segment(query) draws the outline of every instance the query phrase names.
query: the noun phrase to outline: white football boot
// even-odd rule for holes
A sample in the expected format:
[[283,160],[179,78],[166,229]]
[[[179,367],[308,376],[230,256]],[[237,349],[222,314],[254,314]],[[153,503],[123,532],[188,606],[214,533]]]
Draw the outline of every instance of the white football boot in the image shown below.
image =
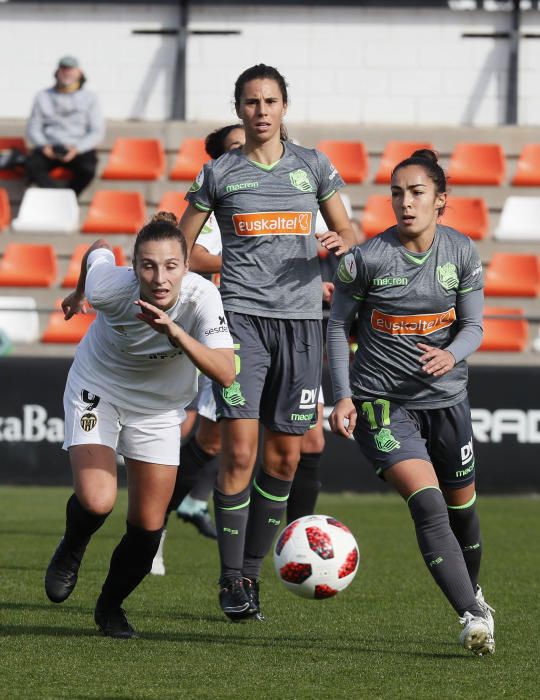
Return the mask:
[[460,623],[463,627],[460,637],[460,643],[466,649],[479,656],[495,653],[495,641],[488,620],[482,617],[478,617],[467,611],[464,616],[459,618]]

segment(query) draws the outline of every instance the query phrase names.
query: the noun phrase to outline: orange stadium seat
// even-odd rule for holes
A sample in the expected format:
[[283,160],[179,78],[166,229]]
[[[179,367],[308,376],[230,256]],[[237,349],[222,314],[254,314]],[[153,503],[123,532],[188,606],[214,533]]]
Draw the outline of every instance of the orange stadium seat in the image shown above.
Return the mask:
[[421,149],[427,149],[434,150],[434,146],[428,142],[389,141],[385,146],[374,182],[381,184],[385,184],[390,183],[391,173],[394,167],[403,160],[410,157],[414,151]]
[[[25,142],[22,137],[0,137],[0,150],[17,149],[26,155],[27,151]],[[24,167],[20,166],[13,169],[0,169],[0,179],[8,180],[17,179],[21,179],[25,174]]]
[[57,276],[57,258],[52,245],[46,245],[15,243],[7,243],[3,257],[0,261],[0,286],[10,286],[19,287],[23,286],[36,287],[48,287],[55,283]]
[[[519,308],[485,307],[483,323],[484,333],[482,344],[479,349],[480,351],[521,352],[525,350],[528,342],[528,323],[524,316],[523,309]],[[506,316],[506,318],[492,318],[489,316]]]
[[188,138],[183,141],[177,153],[175,162],[169,176],[170,180],[184,180],[191,181],[195,179],[204,164],[210,160],[210,156],[206,152],[204,139],[192,138]]
[[171,212],[176,215],[179,220],[189,204],[185,199],[186,192],[167,191],[163,194],[156,208],[156,212],[162,211]]
[[512,180],[512,186],[540,186],[540,144],[528,144],[524,146],[519,157],[515,174]]
[[474,198],[449,196],[446,205],[445,211],[440,221],[443,225],[452,227],[474,239],[479,241],[487,236],[489,229],[489,216],[486,201],[482,198]]
[[449,185],[500,185],[504,181],[506,170],[506,161],[502,147],[498,144],[462,143],[457,143],[450,159],[448,170]]
[[389,195],[371,195],[367,198],[361,222],[361,227],[366,237],[370,238],[396,224],[396,220],[391,203],[391,199]]
[[1,231],[8,227],[11,221],[11,211],[9,199],[7,191],[3,188],[0,188],[0,231]]
[[156,180],[163,175],[165,168],[165,156],[161,142],[156,139],[117,138],[114,143],[105,169],[101,175],[102,179],[141,180]]
[[46,343],[78,343],[83,338],[89,327],[96,318],[95,312],[91,310],[86,314],[77,314],[67,321],[64,318],[64,314],[61,310],[61,300],[57,300],[56,306],[60,308],[60,310],[52,312],[49,316],[46,328],[41,338],[41,342]]
[[[75,287],[78,281],[80,272],[82,259],[89,247],[89,245],[83,243],[76,246],[75,250],[73,252],[68,265],[68,269],[62,281],[61,287]],[[126,266],[126,259],[123,250],[120,246],[115,246],[113,249],[117,266]]]
[[135,192],[99,190],[94,195],[89,208],[87,216],[82,228],[82,233],[121,233],[136,234],[144,224],[146,219],[145,203],[142,194]]
[[485,277],[485,286],[484,291],[487,296],[502,296],[535,297],[540,293],[540,260],[538,256],[525,254],[495,253],[490,262]]
[[364,181],[368,173],[368,156],[365,146],[362,142],[348,141],[323,140],[318,143],[317,149],[324,153],[330,160],[346,183],[360,183]]

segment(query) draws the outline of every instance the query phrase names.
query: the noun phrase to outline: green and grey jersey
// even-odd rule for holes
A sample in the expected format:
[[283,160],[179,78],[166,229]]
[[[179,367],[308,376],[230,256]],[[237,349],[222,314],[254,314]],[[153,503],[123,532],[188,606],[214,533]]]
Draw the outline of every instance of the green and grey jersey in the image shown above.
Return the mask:
[[319,204],[328,199],[345,184],[325,154],[284,141],[283,157],[271,167],[248,160],[238,148],[204,165],[187,196],[189,203],[203,211],[214,211],[221,232],[223,249],[220,291],[225,310],[266,317],[296,319],[318,319],[322,318],[321,299],[321,277],[314,233]]
[[[456,404],[466,396],[467,368],[464,358],[478,347],[482,338],[481,313],[483,296],[482,266],[475,246],[469,238],[448,227],[438,226],[432,246],[426,253],[414,254],[401,244],[395,226],[359,246],[354,247],[341,261],[335,276],[335,288],[328,330],[327,348],[336,400],[349,396],[361,399],[385,398],[409,408],[435,409]],[[422,370],[419,358],[423,353],[417,346],[419,342],[449,350],[455,355],[456,364],[451,371],[440,377],[429,375]],[[358,311],[358,348],[348,377],[348,347],[345,352],[349,325]]]

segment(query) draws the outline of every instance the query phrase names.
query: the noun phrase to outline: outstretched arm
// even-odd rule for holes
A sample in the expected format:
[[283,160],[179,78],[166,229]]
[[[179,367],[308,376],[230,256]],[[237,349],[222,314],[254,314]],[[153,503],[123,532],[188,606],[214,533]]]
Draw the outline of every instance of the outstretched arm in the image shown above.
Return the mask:
[[167,314],[156,307],[141,299],[135,302],[142,310],[136,316],[158,332],[167,335],[171,343],[176,347],[180,347],[197,368],[206,375],[221,385],[227,387],[233,383],[235,376],[234,350],[230,348],[211,348],[201,343],[190,335],[170,318]]

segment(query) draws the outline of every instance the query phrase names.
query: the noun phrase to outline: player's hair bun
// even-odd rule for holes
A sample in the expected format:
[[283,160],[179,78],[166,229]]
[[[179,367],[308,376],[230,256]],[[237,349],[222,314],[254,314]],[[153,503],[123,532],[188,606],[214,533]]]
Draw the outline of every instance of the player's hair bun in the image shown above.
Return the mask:
[[413,152],[411,158],[418,158],[426,160],[430,162],[431,164],[436,165],[438,162],[438,154],[430,149],[420,149]]
[[161,222],[168,223],[173,226],[177,227],[179,222],[179,221],[173,212],[160,211],[152,216],[150,223],[159,223]]

